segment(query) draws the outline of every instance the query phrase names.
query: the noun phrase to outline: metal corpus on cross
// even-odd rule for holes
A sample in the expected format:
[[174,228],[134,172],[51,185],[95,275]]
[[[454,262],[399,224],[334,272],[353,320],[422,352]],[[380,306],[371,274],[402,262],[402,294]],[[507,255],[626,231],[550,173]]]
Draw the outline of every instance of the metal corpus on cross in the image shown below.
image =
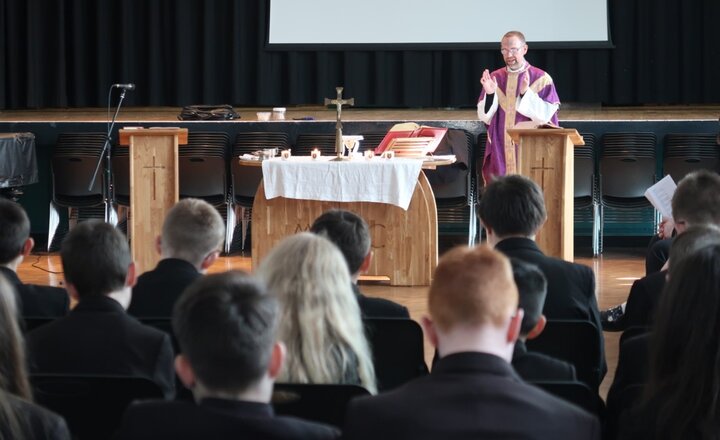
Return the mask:
[[342,107],[344,105],[354,106],[354,98],[346,99],[342,98],[343,87],[336,87],[337,97],[334,99],[325,98],[324,105],[335,105],[337,114],[336,125],[336,136],[335,145],[337,157],[342,158],[344,147],[343,148],[342,131],[342,123],[341,119]]

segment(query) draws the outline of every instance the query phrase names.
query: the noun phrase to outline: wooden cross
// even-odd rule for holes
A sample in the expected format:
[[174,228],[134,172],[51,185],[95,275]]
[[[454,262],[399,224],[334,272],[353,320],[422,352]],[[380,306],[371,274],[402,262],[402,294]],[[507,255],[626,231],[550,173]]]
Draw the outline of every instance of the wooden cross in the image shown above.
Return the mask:
[[152,169],[153,174],[153,178],[152,199],[156,201],[156,170],[159,169],[165,169],[166,167],[164,166],[156,165],[156,157],[157,156],[153,155],[153,165],[151,166],[146,166],[142,168],[145,169]]
[[544,180],[545,176],[545,170],[554,170],[554,168],[545,166],[545,158],[543,157],[541,162],[542,166],[540,167],[532,167],[529,169],[534,170],[541,170],[541,187],[544,191],[545,189],[545,184]]
[[343,152],[342,129],[341,113],[343,105],[347,105],[354,106],[354,98],[346,99],[342,98],[343,87],[338,86],[336,89],[337,95],[336,99],[325,98],[324,105],[335,105],[337,114],[336,121],[336,152],[338,157],[341,157]]

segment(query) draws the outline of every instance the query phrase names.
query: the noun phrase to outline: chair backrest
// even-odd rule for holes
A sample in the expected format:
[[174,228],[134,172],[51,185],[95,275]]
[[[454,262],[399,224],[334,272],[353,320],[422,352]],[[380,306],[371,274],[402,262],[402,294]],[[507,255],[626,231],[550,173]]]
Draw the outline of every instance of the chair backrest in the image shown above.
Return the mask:
[[720,173],[720,148],[717,143],[716,134],[704,133],[683,133],[675,134],[671,133],[666,135],[664,139],[665,143],[663,153],[663,168],[664,174],[669,174],[676,183],[690,172],[700,169],[706,169]]
[[294,151],[296,155],[309,155],[312,150],[316,148],[324,155],[334,156],[336,154],[335,147],[335,141],[336,137],[335,133],[300,133],[297,138]]
[[158,385],[145,378],[120,376],[32,374],[31,381],[36,402],[64,417],[74,437],[81,440],[88,439],[109,439],[119,425],[122,415],[129,404],[134,400],[144,398],[162,398],[163,394]]
[[597,391],[593,391],[584,383],[577,381],[533,381],[531,384],[538,387],[555,396],[574,404],[595,415],[602,418],[605,410],[605,406]]
[[462,142],[462,145],[453,146],[453,151],[465,150],[469,162],[468,166],[454,166],[456,165],[440,167],[434,170],[424,170],[433,192],[436,199],[441,199],[464,198],[471,200],[471,195],[472,183],[470,178],[471,174],[471,165],[473,158],[472,143],[472,139],[471,135],[463,130],[449,130],[445,137],[448,142],[451,140],[456,143]]
[[33,330],[37,328],[45,325],[59,318],[51,317],[22,317],[22,331],[26,334]]
[[587,133],[583,133],[582,135],[585,142],[585,146],[578,146],[574,148],[574,198],[586,197],[595,198],[596,185],[595,181],[596,177],[595,164],[595,140],[594,135]]
[[252,207],[255,194],[262,179],[262,168],[253,166],[244,166],[239,164],[238,157],[244,154],[250,154],[256,151],[268,148],[276,148],[280,151],[290,148],[289,135],[284,132],[242,132],[237,134],[233,147],[230,165],[232,185],[232,193],[234,201],[238,204],[247,208]]
[[593,390],[598,390],[602,368],[601,340],[602,334],[592,322],[583,320],[548,320],[544,330],[537,338],[526,341],[528,350],[543,353],[571,363],[575,366],[578,378],[582,382],[586,384]]
[[411,319],[393,318],[365,318],[363,321],[368,341],[371,347],[375,371],[379,390],[388,390],[401,385],[413,379],[428,373],[424,357],[424,343],[422,330],[418,323]]
[[656,171],[656,142],[654,133],[608,133],[603,136],[603,143],[600,161],[600,187],[601,195],[619,198],[634,198],[643,197],[645,190],[655,183]]
[[272,401],[273,406],[277,414],[293,416],[336,426],[341,428],[344,423],[345,412],[348,404],[353,398],[371,394],[364,388],[357,385],[322,384],[295,384],[275,383]]

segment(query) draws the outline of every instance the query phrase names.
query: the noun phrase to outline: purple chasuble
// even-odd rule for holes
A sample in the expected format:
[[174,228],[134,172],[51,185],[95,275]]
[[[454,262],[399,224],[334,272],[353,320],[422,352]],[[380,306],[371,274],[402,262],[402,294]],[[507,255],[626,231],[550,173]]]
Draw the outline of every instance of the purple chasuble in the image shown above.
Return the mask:
[[[518,78],[522,72],[528,71],[530,76],[530,87],[543,101],[553,104],[559,104],[559,98],[551,78],[547,73],[527,63],[525,68],[516,72],[509,72],[506,67],[501,68],[492,72],[491,76],[497,79],[497,90],[495,94],[498,101],[497,111],[492,117],[490,123],[487,127],[487,142],[484,157],[482,172],[486,184],[490,182],[493,176],[501,176],[516,173],[516,150],[506,130],[519,122],[531,120],[532,119],[516,111],[519,95]],[[557,111],[549,121],[558,126]],[[485,92],[483,88],[478,102],[485,98]]]

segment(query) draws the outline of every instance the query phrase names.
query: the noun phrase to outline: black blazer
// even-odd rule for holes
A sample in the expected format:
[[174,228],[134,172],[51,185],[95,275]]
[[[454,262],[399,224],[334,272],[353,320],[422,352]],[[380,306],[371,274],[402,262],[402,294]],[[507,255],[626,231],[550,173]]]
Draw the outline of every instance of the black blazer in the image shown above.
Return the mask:
[[172,402],[150,401],[132,404],[126,411],[117,436],[118,440],[166,439],[170,440],[191,439],[313,439],[332,439],[339,438],[340,431],[332,427],[295,418],[282,416],[275,416],[272,407],[268,404],[220,399],[204,399],[198,404],[193,402],[179,401]]
[[147,378],[158,384],[168,398],[174,396],[174,357],[170,337],[162,331],[143,325],[134,318],[128,315],[118,302],[106,296],[96,296],[82,299],[69,315],[42,326],[28,333],[27,338],[31,373],[84,374],[103,374],[137,376]]
[[445,356],[439,360],[430,375],[412,381],[394,390],[379,395],[354,399],[349,404],[343,431],[345,439],[467,439],[471,438],[536,439],[599,439],[601,426],[595,417],[574,406],[522,381],[505,360],[493,355],[482,353],[458,353]]
[[607,370],[605,358],[604,341],[598,306],[595,294],[595,276],[591,268],[544,255],[535,242],[531,239],[514,237],[501,240],[494,248],[508,256],[537,265],[547,278],[547,294],[543,312],[548,320],[557,319],[579,319],[591,321],[596,327],[600,335],[601,365],[601,381]]
[[[58,415],[47,410],[39,406],[19,398],[6,392],[0,392],[0,399],[6,400],[9,404],[21,417],[21,423],[28,439],[39,440],[70,440],[71,438],[68,428],[64,419]],[[4,427],[0,425],[0,433],[2,433]]]
[[168,258],[161,260],[154,270],[146,272],[139,276],[136,284],[133,288],[131,302],[127,313],[137,317],[170,317],[175,303],[186,288],[202,275],[194,266],[185,260]]
[[575,367],[569,363],[542,353],[528,351],[524,342],[518,340],[515,345],[512,362],[512,366],[522,379],[529,382],[540,381],[576,381],[576,376]]
[[408,310],[406,307],[392,301],[383,298],[369,297],[366,296],[361,293],[357,285],[353,283],[352,288],[356,295],[361,312],[363,318],[410,318]]
[[653,273],[635,281],[632,286],[628,297],[625,311],[622,317],[619,321],[621,330],[634,326],[640,326],[647,327],[651,325],[654,319],[654,312],[659,301],[666,282],[667,270]]
[[5,267],[0,267],[0,273],[13,285],[15,289],[19,312],[21,317],[55,318],[67,315],[69,308],[69,297],[65,289],[56,287],[27,284],[22,283],[22,282],[14,271]]

